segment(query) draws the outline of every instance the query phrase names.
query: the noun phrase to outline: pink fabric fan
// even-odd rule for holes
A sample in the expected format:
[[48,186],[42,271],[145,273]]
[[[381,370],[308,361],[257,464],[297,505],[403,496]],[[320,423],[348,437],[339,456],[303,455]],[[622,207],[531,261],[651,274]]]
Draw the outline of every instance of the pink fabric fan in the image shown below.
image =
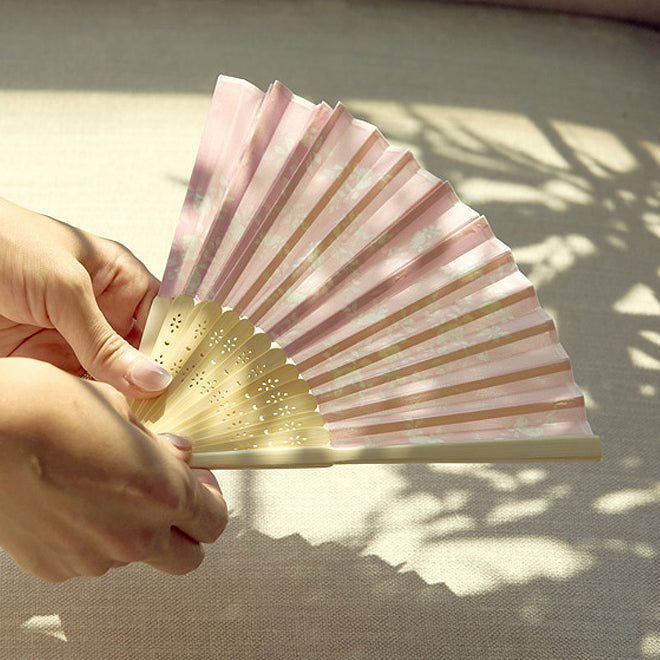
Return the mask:
[[139,419],[157,432],[180,432],[194,438],[193,465],[209,467],[304,466],[362,462],[477,462],[599,458],[601,445],[587,423],[583,396],[574,381],[569,359],[559,343],[552,320],[541,308],[532,285],[517,269],[510,249],[494,236],[485,218],[459,200],[450,185],[422,169],[409,152],[389,145],[376,127],[353,118],[342,105],[311,104],[276,81],[265,94],[244,80],[219,77],[159,295],[152,308],[141,349],[176,375],[171,386],[159,399],[133,404]]

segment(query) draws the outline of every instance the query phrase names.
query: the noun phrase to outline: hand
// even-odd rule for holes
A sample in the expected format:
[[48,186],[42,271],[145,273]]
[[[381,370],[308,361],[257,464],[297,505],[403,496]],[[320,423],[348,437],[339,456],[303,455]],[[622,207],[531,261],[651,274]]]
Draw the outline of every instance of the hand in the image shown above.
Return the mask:
[[110,568],[136,561],[145,562],[165,572],[180,574],[195,569],[203,559],[203,543],[216,541],[227,521],[227,508],[212,473],[204,470],[191,470],[185,462],[187,452],[174,449],[167,441],[149,433],[134,420],[125,398],[109,385],[81,380],[46,363],[22,358],[0,359],[0,463],[0,544],[24,571],[49,581],[61,581],[77,575],[101,575]]
[[81,375],[87,370],[95,379],[109,383],[129,397],[143,398],[158,395],[171,380],[171,375],[136,351],[151,303],[158,290],[158,282],[126,248],[114,242],[100,238],[48,217],[29,211],[0,198],[0,357],[15,356],[29,357],[47,361],[71,373]]

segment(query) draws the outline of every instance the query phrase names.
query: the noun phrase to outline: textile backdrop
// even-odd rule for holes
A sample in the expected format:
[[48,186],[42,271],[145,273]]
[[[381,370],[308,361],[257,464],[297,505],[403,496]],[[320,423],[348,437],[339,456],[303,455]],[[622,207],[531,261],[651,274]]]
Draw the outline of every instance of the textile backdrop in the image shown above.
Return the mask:
[[258,1],[62,2],[3,0],[0,21],[0,195],[126,244],[158,275],[162,272],[217,73],[244,77],[263,87],[276,78],[310,100],[344,101],[353,113],[378,125],[392,142],[410,147],[429,170],[452,181],[462,198],[489,218],[496,235],[512,246],[523,270],[537,286],[541,301],[555,319],[587,398],[589,418],[604,444],[604,461],[589,465],[369,466],[295,471],[217,473],[232,511],[229,527],[196,574],[174,579],[140,565],[114,571],[100,579],[80,579],[54,586],[26,577],[0,551],[0,658],[352,658],[643,658],[660,656],[657,504],[660,499],[657,452],[660,379],[659,270],[660,225],[659,38],[651,29],[603,20],[426,2]]

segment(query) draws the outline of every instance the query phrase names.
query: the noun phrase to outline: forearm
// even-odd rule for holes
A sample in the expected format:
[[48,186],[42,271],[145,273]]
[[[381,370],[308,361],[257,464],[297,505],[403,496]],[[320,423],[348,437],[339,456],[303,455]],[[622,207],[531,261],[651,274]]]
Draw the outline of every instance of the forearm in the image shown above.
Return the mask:
[[0,503],[2,499],[2,493],[11,493],[39,475],[38,448],[46,436],[48,427],[51,423],[52,410],[44,384],[49,382],[49,377],[56,368],[46,363],[24,358],[0,358]]
[[4,455],[5,443],[19,439],[37,438],[47,426],[50,414],[46,389],[45,385],[57,369],[48,363],[26,358],[10,357],[12,358],[0,358],[0,444],[4,446],[0,456]]

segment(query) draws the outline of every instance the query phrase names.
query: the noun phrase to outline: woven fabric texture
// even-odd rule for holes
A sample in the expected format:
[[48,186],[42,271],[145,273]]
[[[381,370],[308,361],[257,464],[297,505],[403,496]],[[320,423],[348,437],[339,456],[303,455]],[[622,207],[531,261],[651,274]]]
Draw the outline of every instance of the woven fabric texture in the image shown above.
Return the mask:
[[202,2],[197,0],[95,3],[4,0],[0,24],[0,195],[125,244],[158,275],[163,271],[217,73],[241,76],[262,87],[276,78],[312,100],[344,101],[351,112],[379,126],[391,142],[410,147],[428,170],[452,182],[462,199],[485,214],[537,288],[542,305],[552,314],[586,396],[590,423],[603,440],[604,458],[600,464],[441,466],[355,466],[317,470],[217,473],[231,509],[230,525],[197,572],[177,579],[138,565],[116,570],[102,578],[47,585],[24,575],[0,551],[0,659],[89,658],[374,659],[386,658],[619,659],[660,657],[658,491],[660,167],[658,33],[638,26],[595,19],[429,2]]

